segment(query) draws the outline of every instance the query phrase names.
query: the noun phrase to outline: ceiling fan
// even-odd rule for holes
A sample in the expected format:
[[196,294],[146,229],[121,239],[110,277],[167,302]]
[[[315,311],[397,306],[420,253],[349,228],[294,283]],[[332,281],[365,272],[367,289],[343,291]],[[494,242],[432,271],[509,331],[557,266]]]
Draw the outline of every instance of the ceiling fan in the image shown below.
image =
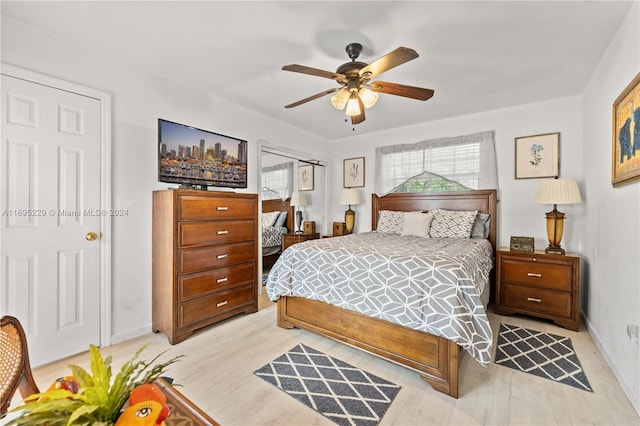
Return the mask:
[[334,107],[341,110],[346,108],[346,115],[350,116],[353,125],[365,122],[365,108],[369,108],[375,104],[378,98],[378,93],[385,93],[425,101],[433,96],[435,90],[381,81],[368,82],[373,78],[386,71],[414,59],[419,56],[415,50],[401,46],[370,64],[356,61],[362,50],[363,46],[358,43],[351,43],[346,46],[346,51],[351,61],[340,65],[335,72],[294,64],[283,66],[283,70],[322,77],[338,81],[339,87],[327,90],[285,106],[285,108],[292,108],[327,95],[335,93],[331,100]]

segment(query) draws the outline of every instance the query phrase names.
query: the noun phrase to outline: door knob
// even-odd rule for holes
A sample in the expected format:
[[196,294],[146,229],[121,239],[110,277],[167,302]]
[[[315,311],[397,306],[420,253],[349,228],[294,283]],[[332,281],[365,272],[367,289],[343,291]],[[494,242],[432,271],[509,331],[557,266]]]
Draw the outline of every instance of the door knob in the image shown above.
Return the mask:
[[95,232],[89,232],[85,235],[85,239],[88,241],[92,241],[96,240],[98,236],[97,235]]

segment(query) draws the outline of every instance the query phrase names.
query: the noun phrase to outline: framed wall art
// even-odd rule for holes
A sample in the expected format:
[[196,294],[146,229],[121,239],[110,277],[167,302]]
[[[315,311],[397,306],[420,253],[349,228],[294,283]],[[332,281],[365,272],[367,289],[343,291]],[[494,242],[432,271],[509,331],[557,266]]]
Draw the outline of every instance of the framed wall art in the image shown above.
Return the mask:
[[345,159],[343,162],[343,187],[348,188],[365,187],[365,157],[359,157],[357,158]]
[[515,138],[515,179],[539,178],[555,177],[559,176],[560,142],[560,132],[552,133],[520,137]]
[[640,143],[640,72],[635,77],[627,86],[614,102],[613,107],[612,165],[612,183],[614,187],[640,180]]
[[308,165],[298,166],[298,191],[312,191],[314,188],[314,168],[313,164],[306,164]]

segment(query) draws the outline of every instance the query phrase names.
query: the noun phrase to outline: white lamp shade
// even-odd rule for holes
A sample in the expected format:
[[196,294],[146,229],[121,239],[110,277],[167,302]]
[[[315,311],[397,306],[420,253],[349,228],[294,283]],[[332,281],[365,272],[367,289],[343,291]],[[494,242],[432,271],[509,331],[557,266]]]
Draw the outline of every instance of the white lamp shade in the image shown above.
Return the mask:
[[340,110],[344,109],[349,99],[350,93],[348,89],[344,88],[343,88],[334,95],[332,96],[331,100],[332,104],[335,108]]
[[356,205],[362,203],[362,199],[360,193],[357,189],[353,188],[346,188],[341,191],[339,199],[339,205]]
[[370,108],[371,107],[377,102],[378,98],[378,94],[365,87],[363,87],[359,90],[358,94],[363,103],[366,108]]
[[361,109],[359,104],[358,97],[356,93],[351,93],[346,105],[346,115],[351,116],[356,116],[361,114]]
[[540,204],[573,204],[582,202],[581,195],[577,183],[574,179],[551,179],[549,180],[541,180],[538,186],[535,198],[535,203]]
[[308,204],[307,198],[305,193],[299,192],[294,192],[291,197],[290,204],[290,205],[295,207],[302,206],[307,206]]

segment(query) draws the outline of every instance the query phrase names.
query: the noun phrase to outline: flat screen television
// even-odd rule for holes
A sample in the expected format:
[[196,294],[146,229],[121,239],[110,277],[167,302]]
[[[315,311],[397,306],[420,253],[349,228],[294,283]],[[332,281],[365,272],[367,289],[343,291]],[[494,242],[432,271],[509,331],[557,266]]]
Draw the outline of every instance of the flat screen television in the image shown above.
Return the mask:
[[205,189],[209,186],[235,188],[247,188],[247,141],[182,124],[158,118],[158,178],[160,182],[179,184],[185,188]]

